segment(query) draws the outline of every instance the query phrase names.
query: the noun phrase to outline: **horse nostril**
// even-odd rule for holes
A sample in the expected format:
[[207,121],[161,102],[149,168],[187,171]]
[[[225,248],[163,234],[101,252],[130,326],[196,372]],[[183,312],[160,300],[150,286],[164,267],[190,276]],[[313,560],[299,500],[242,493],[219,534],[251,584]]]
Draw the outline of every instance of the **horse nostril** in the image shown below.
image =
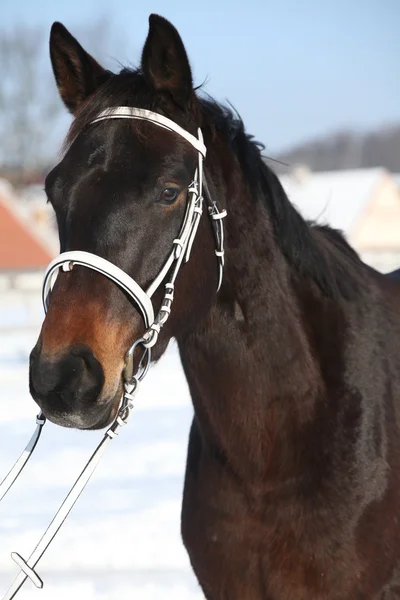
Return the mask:
[[100,364],[93,354],[89,348],[83,347],[79,347],[81,348],[76,348],[71,351],[71,355],[76,357],[82,360],[85,368],[89,373],[97,372],[100,366]]
[[[71,354],[79,363],[81,378],[81,384],[84,383],[87,387],[98,384],[100,380],[103,386],[104,380],[104,374],[101,365],[92,352],[88,347],[80,347],[72,350]],[[77,363],[75,363],[75,368],[78,369]]]
[[34,350],[31,354],[30,367],[30,387],[32,396],[40,406],[44,405],[56,410],[73,411],[77,406],[87,402],[92,402],[96,400],[104,384],[104,375],[102,367],[89,348],[85,346],[80,346],[71,349],[60,357],[52,358]]

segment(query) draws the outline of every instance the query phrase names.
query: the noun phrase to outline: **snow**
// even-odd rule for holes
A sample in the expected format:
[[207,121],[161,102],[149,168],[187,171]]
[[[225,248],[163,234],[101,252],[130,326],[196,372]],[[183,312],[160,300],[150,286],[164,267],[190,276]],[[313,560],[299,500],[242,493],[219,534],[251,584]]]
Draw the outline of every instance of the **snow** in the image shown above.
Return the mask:
[[[127,599],[148,600],[202,600],[203,596],[192,571],[180,537],[180,512],[188,433],[192,414],[192,409],[176,346],[172,344],[161,362],[151,369],[137,396],[136,406],[128,425],[110,445],[96,472],[37,568],[45,583],[43,590],[38,591],[29,580],[16,596],[22,600],[69,600],[73,597],[89,600]],[[19,570],[10,557],[10,551],[16,551],[27,559],[68,491],[102,436],[102,432],[83,432],[64,429],[47,422],[37,449],[20,478],[0,505],[0,597],[5,593]],[[28,391],[28,355],[41,326],[39,322],[37,328],[21,329],[1,333],[0,358],[0,479],[4,476],[26,444],[34,429],[37,408]]]
[[385,176],[385,170],[380,168],[373,168],[369,169],[362,169],[322,172],[314,172],[306,173],[299,179],[294,175],[282,175],[280,180],[290,200],[298,209],[304,218],[326,224],[344,231],[346,235],[350,236],[357,221],[366,209],[369,201]]

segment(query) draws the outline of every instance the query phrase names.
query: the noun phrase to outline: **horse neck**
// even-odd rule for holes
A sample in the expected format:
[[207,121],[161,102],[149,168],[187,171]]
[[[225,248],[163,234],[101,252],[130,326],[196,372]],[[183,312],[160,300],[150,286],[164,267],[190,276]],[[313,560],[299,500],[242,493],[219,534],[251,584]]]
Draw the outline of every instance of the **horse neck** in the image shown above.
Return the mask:
[[182,362],[191,394],[196,416],[205,439],[223,455],[229,457],[229,463],[248,476],[249,470],[265,463],[265,456],[276,454],[276,459],[280,461],[279,453],[289,451],[287,432],[306,420],[318,386],[317,370],[301,322],[297,300],[290,283],[290,270],[274,239],[266,208],[252,198],[236,160],[232,157],[213,172],[212,180],[223,178],[224,199],[217,198],[229,210],[225,225],[226,235],[226,265],[223,285],[215,303],[206,317],[185,339],[178,340]]

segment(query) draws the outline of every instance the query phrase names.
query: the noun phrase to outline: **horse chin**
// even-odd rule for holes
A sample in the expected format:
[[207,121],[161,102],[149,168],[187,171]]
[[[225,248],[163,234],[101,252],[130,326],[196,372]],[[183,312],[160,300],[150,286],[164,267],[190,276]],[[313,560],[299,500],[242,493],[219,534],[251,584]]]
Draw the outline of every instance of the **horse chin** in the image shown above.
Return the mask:
[[74,429],[84,430],[99,429],[105,427],[110,419],[110,411],[107,411],[98,421],[98,417],[84,412],[80,413],[58,413],[56,412],[52,413],[44,412],[46,419],[56,425],[67,428]]
[[43,411],[46,418],[51,422],[61,427],[83,430],[95,430],[102,429],[110,425],[116,417],[119,408],[122,392],[122,381],[114,397],[108,400],[100,400],[97,405],[88,410],[84,410],[80,412],[68,413],[70,412],[51,412]]
[[106,412],[98,422],[87,427],[83,427],[80,429],[87,430],[97,430],[105,428],[111,424],[115,417],[118,409],[118,403],[116,406],[112,405]]

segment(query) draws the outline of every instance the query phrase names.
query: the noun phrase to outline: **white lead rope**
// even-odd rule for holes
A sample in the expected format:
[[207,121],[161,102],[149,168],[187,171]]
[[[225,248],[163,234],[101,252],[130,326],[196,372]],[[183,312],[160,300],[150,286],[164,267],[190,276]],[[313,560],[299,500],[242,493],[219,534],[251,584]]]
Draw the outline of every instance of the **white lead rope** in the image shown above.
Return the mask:
[[33,434],[26,447],[14,465],[0,484],[0,501],[3,499],[18,477],[22,471],[32,454],[38,442],[44,425],[45,425],[46,419],[41,412],[36,418],[37,426]]
[[131,391],[125,390],[122,405],[118,412],[118,416],[106,432],[102,440],[92,455],[51,522],[29,558],[26,560],[19,554],[15,552],[11,553],[13,560],[17,563],[21,570],[8,590],[2,600],[12,600],[28,578],[39,588],[43,588],[43,582],[35,570],[38,563],[44,554],[59,530],[93,474],[103,455],[110,441],[118,434],[118,430],[127,423],[127,419],[132,408],[133,393],[136,393],[139,380],[136,380],[136,385],[131,387]]

